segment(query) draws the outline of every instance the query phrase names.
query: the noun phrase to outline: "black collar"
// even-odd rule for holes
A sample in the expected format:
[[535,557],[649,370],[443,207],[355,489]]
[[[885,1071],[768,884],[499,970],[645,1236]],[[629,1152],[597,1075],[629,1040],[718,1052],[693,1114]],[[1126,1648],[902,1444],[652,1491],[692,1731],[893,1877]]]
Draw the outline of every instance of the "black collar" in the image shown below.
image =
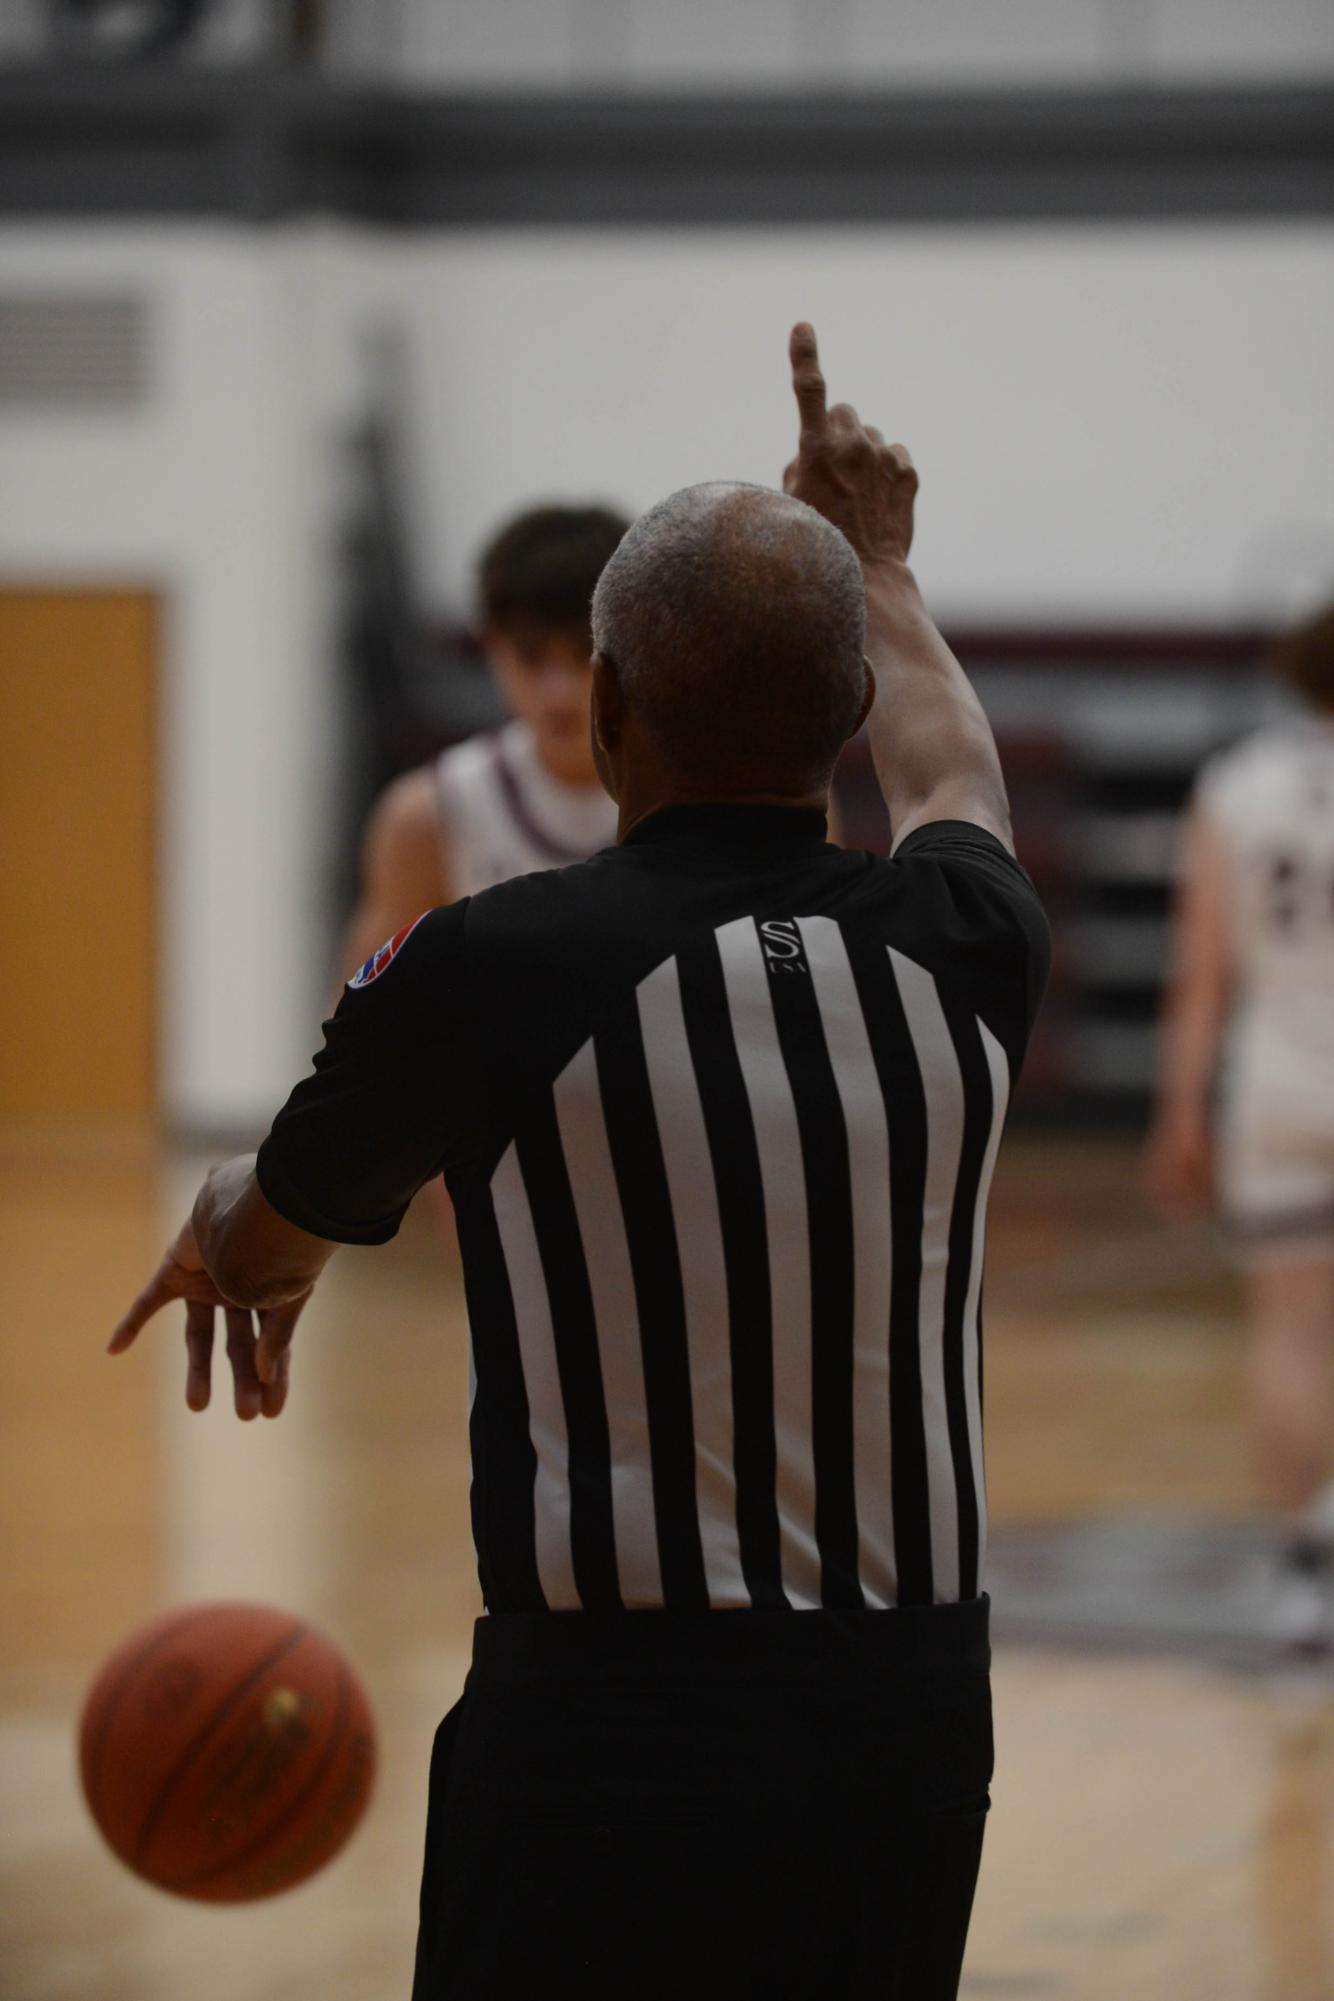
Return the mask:
[[823,843],[827,836],[827,818],[819,809],[729,802],[667,806],[638,821],[625,837],[623,845],[646,843],[683,843],[738,846],[769,846],[794,842]]

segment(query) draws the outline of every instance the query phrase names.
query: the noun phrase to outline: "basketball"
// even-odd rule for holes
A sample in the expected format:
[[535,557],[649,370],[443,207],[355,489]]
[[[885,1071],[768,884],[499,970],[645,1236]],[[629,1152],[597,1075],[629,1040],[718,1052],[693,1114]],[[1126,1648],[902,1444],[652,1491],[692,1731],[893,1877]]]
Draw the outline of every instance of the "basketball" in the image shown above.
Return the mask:
[[292,1613],[265,1606],[223,1602],[176,1609],[137,1629],[106,1661],[86,1696],[79,1730],[82,1787],[95,1823],[115,1854],[133,1870],[161,1889],[208,1902],[248,1901],[287,1889],[315,1873],[341,1848],[361,1818],[371,1789],[375,1763],[374,1724],[365,1692],[356,1674],[329,1640]]

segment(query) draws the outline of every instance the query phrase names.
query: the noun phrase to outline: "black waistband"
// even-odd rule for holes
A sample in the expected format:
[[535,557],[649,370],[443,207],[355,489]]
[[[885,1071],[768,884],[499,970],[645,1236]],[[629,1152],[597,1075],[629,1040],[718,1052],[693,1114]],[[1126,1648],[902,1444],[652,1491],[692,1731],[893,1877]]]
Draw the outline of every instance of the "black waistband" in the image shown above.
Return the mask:
[[735,1674],[741,1679],[768,1673],[799,1676],[869,1669],[876,1672],[961,1670],[984,1673],[990,1664],[988,1597],[964,1603],[867,1611],[758,1612],[745,1610],[506,1613],[486,1615],[475,1622],[472,1686],[564,1672],[633,1671]]

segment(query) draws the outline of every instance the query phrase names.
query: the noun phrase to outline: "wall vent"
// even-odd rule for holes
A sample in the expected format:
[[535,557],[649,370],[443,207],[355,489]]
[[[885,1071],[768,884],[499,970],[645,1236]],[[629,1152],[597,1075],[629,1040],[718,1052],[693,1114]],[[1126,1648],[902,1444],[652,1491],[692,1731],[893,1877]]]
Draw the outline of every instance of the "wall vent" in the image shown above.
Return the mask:
[[132,410],[147,400],[149,367],[148,305],[140,296],[115,294],[0,294],[0,409]]

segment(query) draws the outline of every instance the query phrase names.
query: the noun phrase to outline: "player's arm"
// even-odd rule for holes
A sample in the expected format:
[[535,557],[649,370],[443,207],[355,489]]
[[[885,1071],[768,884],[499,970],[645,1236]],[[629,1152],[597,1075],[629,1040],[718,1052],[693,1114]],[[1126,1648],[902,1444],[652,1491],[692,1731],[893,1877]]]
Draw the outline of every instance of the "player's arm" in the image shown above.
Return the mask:
[[1162,1019],[1157,1102],[1145,1154],[1145,1186],[1151,1200],[1165,1214],[1177,1220],[1200,1212],[1210,1200],[1212,1181],[1212,1144],[1209,1109],[1211,1091],[1228,1007],[1231,972],[1226,906],[1226,861],[1222,836],[1204,807],[1198,803],[1190,811],[1185,832],[1170,972]]
[[429,767],[407,772],[392,783],[379,798],[367,824],[361,848],[359,900],[345,932],[340,955],[340,976],[347,979],[384,943],[425,910],[452,901],[454,894],[439,807],[435,774]]
[[862,561],[867,607],[867,650],[877,689],[867,725],[874,764],[889,809],[895,848],[914,830],[934,820],[969,821],[994,835],[1012,852],[1008,802],[997,749],[986,715],[959,664],[928,614],[907,561],[913,536],[917,475],[905,447],[889,444],[846,403],[828,408],[813,329],[802,323],[791,333],[790,356],[801,427],[798,455],[784,474],[784,490],[814,507],[841,529]]
[[224,1313],[237,1416],[278,1416],[287,1398],[291,1346],[296,1323],[316,1280],[337,1245],[292,1224],[269,1205],[256,1183],[253,1154],[230,1160],[212,1171],[197,1196],[193,1212],[167,1250],[157,1270],[118,1324],[108,1348],[113,1355],[126,1351],[156,1312],[178,1300],[186,1303],[187,1405],[198,1412],[209,1404],[216,1312]]

